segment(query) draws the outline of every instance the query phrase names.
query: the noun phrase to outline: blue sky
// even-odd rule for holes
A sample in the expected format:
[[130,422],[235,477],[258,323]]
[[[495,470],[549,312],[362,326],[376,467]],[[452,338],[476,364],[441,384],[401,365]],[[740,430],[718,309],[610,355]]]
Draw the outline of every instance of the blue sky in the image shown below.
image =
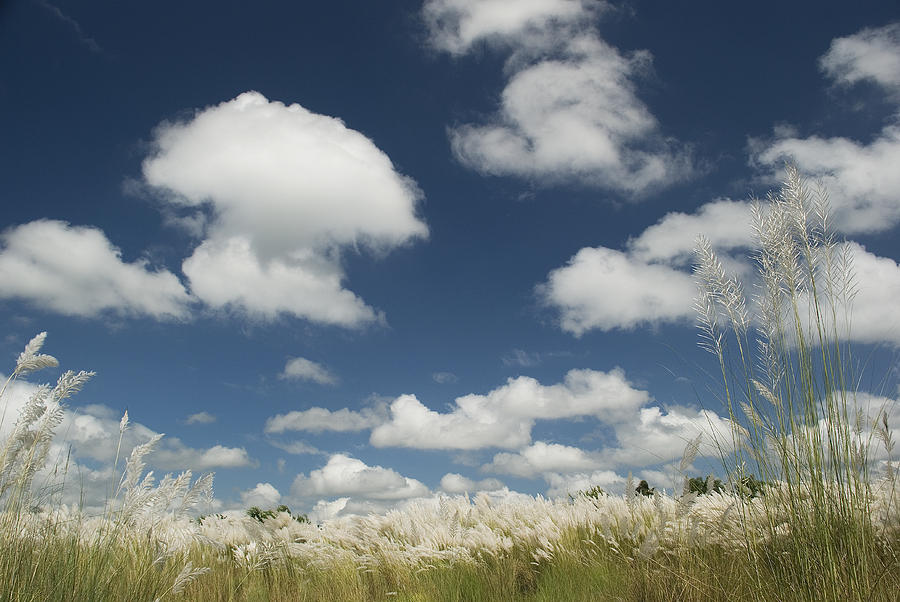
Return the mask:
[[[0,6],[0,114],[3,220],[0,238],[0,349],[10,365],[32,335],[48,330],[47,352],[59,357],[63,369],[92,369],[98,374],[72,402],[56,450],[70,449],[87,489],[109,482],[120,414],[127,408],[133,423],[125,447],[166,432],[150,462],[157,471],[216,471],[216,496],[222,507],[283,504],[324,517],[340,512],[380,510],[416,497],[484,490],[562,495],[594,483],[618,490],[629,471],[663,485],[688,439],[721,420],[709,358],[696,348],[689,252],[697,234],[705,231],[732,271],[749,276],[748,198],[776,189],[786,157],[829,188],[838,228],[853,244],[861,290],[854,316],[854,339],[867,363],[861,389],[891,399],[897,397],[900,191],[900,14],[895,3],[753,3],[739,9],[715,3],[594,2],[587,0],[435,0],[382,3],[201,2],[148,4],[21,0]],[[27,395],[23,382],[10,395]]]

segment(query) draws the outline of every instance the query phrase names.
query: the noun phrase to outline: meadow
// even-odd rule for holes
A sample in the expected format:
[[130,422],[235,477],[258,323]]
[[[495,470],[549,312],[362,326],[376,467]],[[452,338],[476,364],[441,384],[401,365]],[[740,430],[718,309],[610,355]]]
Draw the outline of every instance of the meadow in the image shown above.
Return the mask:
[[[104,511],[96,514],[52,503],[53,495],[34,483],[43,468],[66,401],[93,375],[66,371],[54,387],[41,387],[21,410],[0,451],[0,600],[636,600],[876,600],[900,600],[900,507],[889,407],[863,410],[852,384],[859,381],[847,335],[852,324],[853,268],[848,249],[832,231],[825,192],[812,188],[790,166],[784,186],[754,210],[757,274],[749,300],[742,281],[728,275],[709,242],[699,239],[696,252],[697,306],[702,345],[710,351],[721,379],[721,400],[733,425],[730,438],[715,441],[721,454],[720,485],[713,478],[688,480],[701,441],[688,442],[677,471],[685,479],[682,492],[641,494],[630,478],[624,492],[587,491],[562,499],[520,497],[499,501],[485,494],[427,500],[381,515],[339,517],[317,526],[283,509],[265,513],[198,516],[197,507],[212,495],[212,479],[184,473],[154,481],[144,465],[156,439],[132,450]],[[58,362],[42,352],[43,333],[27,344],[8,382]],[[119,431],[129,428],[126,414]]]

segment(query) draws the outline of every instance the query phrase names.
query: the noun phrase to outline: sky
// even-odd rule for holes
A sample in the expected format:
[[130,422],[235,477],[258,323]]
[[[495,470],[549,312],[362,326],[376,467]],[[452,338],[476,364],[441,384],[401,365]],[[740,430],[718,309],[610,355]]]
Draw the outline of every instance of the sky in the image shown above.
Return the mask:
[[[575,0],[415,0],[313,3],[216,1],[135,3],[13,0],[0,4],[0,351],[7,375],[30,337],[48,331],[44,351],[60,359],[60,368],[30,375],[5,393],[11,409],[66,368],[97,373],[69,404],[53,448],[80,483],[63,500],[96,502],[111,490],[122,412],[131,419],[120,453],[165,432],[147,464],[156,472],[215,472],[216,509],[286,504],[321,520],[349,512],[380,512],[421,498],[468,493],[562,496],[594,485],[622,491],[629,473],[668,488],[685,445],[700,433],[728,429],[715,378],[715,359],[698,348],[691,261],[697,235],[705,233],[731,272],[752,280],[750,201],[778,189],[787,160],[828,189],[836,230],[850,242],[859,287],[850,339],[862,362],[858,390],[875,405],[898,398],[900,265],[900,7],[896,2],[688,3]],[[715,448],[706,444],[692,470],[715,470]]]

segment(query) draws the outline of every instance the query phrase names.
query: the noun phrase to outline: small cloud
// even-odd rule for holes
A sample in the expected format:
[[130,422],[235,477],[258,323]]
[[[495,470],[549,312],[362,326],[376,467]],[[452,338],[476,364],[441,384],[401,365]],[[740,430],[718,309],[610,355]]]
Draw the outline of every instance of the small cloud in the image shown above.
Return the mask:
[[240,496],[243,504],[246,506],[256,506],[262,508],[271,508],[276,506],[281,499],[281,494],[274,486],[267,482],[265,483],[257,483],[253,489],[241,492]]
[[475,481],[456,473],[447,473],[442,478],[440,482],[440,487],[442,491],[451,494],[470,494],[482,491],[495,491],[503,489],[503,483],[497,479],[491,478]]
[[196,413],[189,416],[184,420],[184,425],[201,424],[207,424],[215,422],[218,419],[213,415],[205,411],[200,412]]
[[317,448],[302,441],[283,442],[275,440],[269,440],[269,443],[275,447],[291,454],[298,455],[318,455],[323,453]]
[[504,355],[501,359],[505,366],[511,366],[532,367],[541,363],[541,356],[537,353],[529,353],[520,349],[513,349],[512,351]]
[[458,381],[458,377],[454,374],[450,372],[436,372],[432,374],[433,380],[437,383],[441,384],[445,384],[454,383]]
[[320,384],[327,384],[332,385],[337,383],[337,378],[326,368],[322,365],[302,357],[295,357],[288,360],[283,371],[279,375],[279,379],[304,380],[311,381]]

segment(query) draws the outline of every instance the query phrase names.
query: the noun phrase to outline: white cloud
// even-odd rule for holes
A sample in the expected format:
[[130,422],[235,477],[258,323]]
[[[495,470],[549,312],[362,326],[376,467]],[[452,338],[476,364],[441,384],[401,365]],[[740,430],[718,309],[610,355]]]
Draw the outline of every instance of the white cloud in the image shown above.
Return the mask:
[[667,462],[681,457],[688,443],[699,435],[703,436],[699,455],[717,456],[720,448],[727,454],[732,446],[731,424],[713,411],[669,406],[664,413],[660,407],[647,407],[641,409],[629,422],[616,429],[617,447],[601,450],[606,466],[644,466]]
[[522,37],[539,33],[556,25],[576,23],[585,20],[591,13],[591,8],[602,9],[606,3],[577,0],[520,0],[516,2],[505,0],[425,0],[422,11],[429,33],[431,44],[437,48],[458,56],[470,50],[477,41],[488,41],[523,42]]
[[560,472],[567,473],[598,468],[600,464],[599,459],[579,448],[558,444],[550,444],[538,441],[514,454],[505,452],[496,454],[491,463],[483,467],[483,471],[526,477],[532,477],[541,473]]
[[650,70],[651,54],[641,51],[624,55],[601,39],[590,23],[608,5],[604,2],[583,2],[579,0],[529,0],[513,3],[496,0],[430,0],[422,7],[432,46],[455,55],[466,54],[478,41],[492,42],[512,53],[506,67],[507,80],[497,113],[484,123],[456,125],[450,131],[451,146],[458,161],[485,174],[508,175],[545,181],[573,181],[635,195],[690,177],[693,170],[688,152],[661,135],[657,121],[636,95],[635,81]]
[[185,419],[185,425],[198,424],[207,424],[215,422],[217,420],[216,416],[210,413],[205,411],[200,412],[196,413],[189,416]]
[[457,473],[447,473],[440,479],[440,489],[445,492],[451,494],[474,494],[481,491],[494,491],[503,489],[503,483],[497,479],[492,478],[475,481]]
[[869,80],[896,92],[900,91],[900,23],[896,23],[878,28],[866,28],[855,34],[833,40],[827,53],[821,57],[819,63],[822,70],[836,82],[846,85],[851,85],[864,80]]
[[567,374],[563,383],[545,386],[534,379],[524,376],[508,380],[506,384],[484,395],[471,394],[456,399],[451,413],[440,413],[425,407],[414,395],[403,395],[390,404],[390,419],[372,429],[370,442],[377,447],[395,446],[425,449],[477,449],[489,447],[520,448],[530,443],[532,427],[535,421],[590,416],[609,422],[621,421],[650,398],[646,392],[632,388],[620,368],[605,372],[589,370],[572,370]]
[[224,240],[208,240],[201,244],[183,264],[182,268],[190,282],[193,293],[211,307],[219,309],[242,309],[257,317],[270,320],[283,313],[305,318],[311,321],[350,327],[378,319],[378,314],[353,293],[341,287],[343,276],[339,266],[333,263],[316,266],[296,257],[275,258],[264,262],[254,249],[250,240],[240,235]]
[[159,447],[153,452],[150,461],[153,465],[168,470],[186,470],[203,471],[215,468],[233,468],[253,466],[257,464],[249,456],[246,450],[241,447],[229,447],[218,444],[206,449],[198,449],[185,446],[177,437],[164,438]]
[[237,309],[269,320],[284,313],[314,321],[351,327],[376,319],[378,314],[344,287],[339,255],[344,248],[367,248],[379,254],[428,234],[427,226],[414,213],[421,194],[413,181],[397,173],[389,158],[362,134],[346,127],[339,119],[312,113],[299,105],[269,101],[258,92],[247,92],[232,100],[198,111],[190,121],[162,124],[155,133],[156,152],[145,160],[143,170],[146,183],[159,189],[171,206],[209,214],[204,240],[182,266],[194,293],[211,307]]
[[855,234],[885,231],[900,223],[900,171],[896,167],[900,162],[900,126],[888,125],[871,143],[865,144],[843,137],[826,138],[815,136],[804,138],[780,135],[770,142],[753,141],[755,161],[774,170],[780,168],[785,160],[791,160],[808,178],[820,180],[828,192],[833,212],[834,226],[846,234]]
[[598,470],[587,473],[583,472],[567,474],[549,473],[543,476],[548,484],[547,495],[553,498],[574,495],[582,491],[587,491],[599,485],[609,495],[621,495],[627,479],[609,470]]
[[548,281],[538,287],[538,293],[545,304],[559,310],[562,329],[579,336],[592,329],[608,330],[633,328],[640,325],[685,320],[694,317],[692,307],[697,288],[691,275],[664,264],[648,263],[620,251],[602,247],[581,249],[565,266],[552,271],[548,276]]
[[[777,128],[773,141],[751,140],[753,160],[776,170],[786,159],[793,162],[807,177],[820,179],[827,189],[834,212],[835,226],[845,233],[852,234],[884,231],[900,224],[900,171],[896,167],[900,161],[900,127],[891,122],[870,142],[864,143],[844,137],[797,137],[791,128]],[[839,84],[849,85],[864,80],[870,80],[883,87],[893,101],[900,101],[900,22],[880,28],[863,30],[854,35],[835,39],[827,53],[820,58],[820,68]]]
[[[159,433],[139,422],[130,422],[120,439],[120,426],[121,414],[107,406],[97,403],[65,408],[62,421],[56,429],[48,458],[48,464],[35,481],[52,487],[60,483],[60,475],[66,475],[64,486],[57,499],[62,503],[82,505],[90,511],[103,508],[108,496],[114,493],[123,469],[123,463],[136,445],[145,443]],[[211,469],[251,466],[255,464],[243,448],[234,448],[217,445],[204,449],[191,448],[175,437],[164,437],[145,459],[149,470],[181,472],[185,470],[204,471]],[[25,402],[37,389],[37,385],[20,379],[9,384],[0,401],[0,412],[5,411],[0,428],[0,442],[9,435]],[[118,453],[119,466],[113,465]]]
[[634,261],[649,262],[664,262],[682,265],[691,263],[694,248],[699,235],[704,235],[717,250],[754,247],[754,242],[751,226],[751,206],[749,202],[720,199],[704,204],[693,213],[671,212],[667,214],[655,224],[647,228],[638,236],[629,240],[628,245],[629,254]]
[[462,125],[451,129],[451,143],[455,156],[465,165],[490,175],[509,175],[555,181],[578,181],[584,184],[637,194],[689,177],[693,171],[689,157],[661,136],[655,119],[635,94],[633,78],[649,67],[649,55],[644,52],[625,57],[612,47],[591,35],[572,40],[562,57],[546,59],[524,67],[511,76],[502,94],[499,112],[484,125]]
[[279,375],[280,379],[306,380],[321,384],[336,384],[337,378],[326,368],[322,365],[302,357],[288,358],[284,370]]
[[836,312],[839,320],[838,332],[844,335],[849,330],[851,340],[870,343],[889,342],[900,347],[900,318],[897,311],[897,300],[900,296],[900,265],[890,258],[876,256],[857,243],[848,243],[853,261],[853,270],[858,293],[853,299],[849,326],[841,309]]
[[419,481],[401,475],[393,470],[379,466],[369,466],[359,460],[343,454],[336,454],[331,456],[325,466],[310,472],[308,476],[301,474],[295,479],[291,490],[293,495],[301,498],[320,497],[352,496],[376,500],[395,500],[419,497],[429,494],[429,489]]
[[344,408],[335,412],[318,406],[301,411],[294,411],[273,416],[266,421],[265,432],[270,434],[288,431],[297,431],[320,432],[324,431],[349,432],[364,430],[375,425],[380,419],[376,411],[367,409],[359,412]]
[[250,507],[255,506],[264,509],[268,509],[276,507],[281,499],[281,493],[271,484],[267,482],[265,483],[257,483],[253,489],[240,492],[241,501],[245,507]]
[[122,260],[121,253],[99,229],[52,220],[38,220],[8,229],[0,235],[3,247],[0,251],[0,297],[24,299],[42,308],[67,315],[92,317],[108,312],[125,315],[147,316],[158,319],[186,318],[189,313],[188,306],[192,299],[175,275],[164,269],[153,270],[145,259],[127,263]]

